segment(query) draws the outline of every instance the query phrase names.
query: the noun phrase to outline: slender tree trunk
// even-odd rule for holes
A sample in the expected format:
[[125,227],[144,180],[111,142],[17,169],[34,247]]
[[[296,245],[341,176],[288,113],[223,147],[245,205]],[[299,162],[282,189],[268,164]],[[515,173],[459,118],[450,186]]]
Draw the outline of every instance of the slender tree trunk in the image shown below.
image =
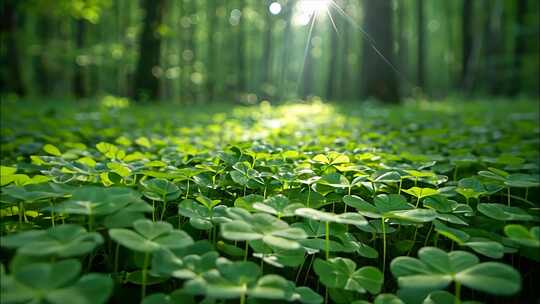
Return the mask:
[[338,45],[339,43],[338,34],[334,28],[333,22],[329,22],[330,30],[330,42],[331,40],[330,49],[330,58],[328,70],[328,75],[326,87],[326,92],[325,96],[327,100],[332,100],[336,98],[336,92],[338,61]]
[[316,16],[314,14],[309,24],[310,28],[308,36],[309,38],[307,42],[306,51],[304,62],[304,65],[302,73],[302,84],[301,97],[305,99],[309,97],[314,94],[313,65],[312,43],[312,39],[316,34],[317,21],[315,20]]
[[246,4],[245,0],[240,0],[239,5],[241,13],[238,26],[238,34],[237,57],[237,74],[237,87],[238,93],[242,95],[242,94],[246,92],[246,73],[245,38],[245,21],[246,19],[245,14],[245,10]]
[[271,53],[272,45],[273,22],[272,15],[267,8],[265,10],[265,29],[263,43],[263,49],[262,60],[263,64],[262,73],[262,79],[260,87],[260,94],[262,98],[266,99],[270,98],[271,92],[268,91],[272,75],[271,76],[272,58],[272,51]]
[[[79,98],[83,98],[87,96],[86,75],[86,70],[85,63],[79,62],[76,58],[75,63],[73,81],[73,92],[75,97]],[[87,25],[85,19],[77,19],[75,22],[75,45],[77,50],[77,54],[80,54],[83,49],[85,44],[86,28]]]
[[215,34],[216,20],[217,17],[216,12],[216,4],[215,0],[207,0],[207,16],[208,20],[207,43],[207,58],[208,62],[207,69],[207,79],[206,86],[208,102],[213,102],[215,97],[215,81],[216,77],[215,62],[215,55],[216,57],[215,49],[216,45],[214,32]]
[[523,59],[526,54],[527,38],[525,33],[525,17],[527,10],[527,0],[516,0],[516,11],[515,20],[516,28],[514,50],[513,68],[512,72],[513,78],[511,87],[510,92],[511,95],[515,95],[519,93],[521,88],[521,84],[523,81],[521,75],[523,64]]
[[289,51],[289,46],[292,40],[292,15],[293,9],[295,5],[295,0],[290,0],[283,6],[283,17],[285,21],[285,25],[283,37],[282,53],[281,55],[282,61],[281,66],[280,77],[279,98],[282,99],[289,96],[285,93],[287,90],[286,85],[288,77],[289,59],[290,49]]
[[35,56],[34,61],[34,78],[37,83],[38,87],[38,91],[41,96],[46,96],[50,95],[51,85],[49,76],[49,72],[48,65],[49,67],[47,52],[50,37],[51,27],[50,25],[51,21],[48,16],[39,16],[36,25],[36,31],[39,35],[40,45],[40,49],[39,53]]
[[19,54],[19,51],[17,35],[17,27],[21,18],[20,13],[16,8],[17,1],[7,0],[3,2],[0,21],[1,48],[2,52],[1,57],[1,62],[8,74],[2,74],[0,80],[0,88],[3,93],[14,93],[20,96],[24,96],[26,93],[26,88],[22,78],[22,72]]
[[134,99],[139,101],[144,100],[157,100],[159,96],[159,80],[156,71],[160,64],[161,38],[157,30],[162,20],[164,12],[165,0],[144,0],[143,3],[145,14],[142,33],[140,37],[139,48],[139,57],[135,76]]
[[364,12],[364,26],[365,32],[372,38],[364,39],[361,62],[362,62],[361,78],[362,84],[362,97],[366,98],[371,97],[378,99],[382,101],[395,103],[400,101],[400,97],[398,83],[396,74],[392,66],[394,56],[393,51],[392,9],[391,4],[392,0],[364,0],[363,4]]
[[418,46],[418,50],[417,57],[418,55],[417,78],[417,86],[421,88],[424,92],[426,90],[425,75],[426,50],[425,37],[425,18],[424,0],[417,0],[417,20]]
[[471,63],[473,44],[473,36],[472,21],[473,0],[464,0],[462,10],[462,68],[461,79],[462,87],[465,91],[469,91],[471,87],[470,79],[471,75]]
[[196,0],[187,0],[184,6],[186,11],[186,15],[189,21],[189,25],[185,34],[186,37],[185,44],[184,58],[185,62],[184,68],[185,74],[185,81],[187,86],[185,88],[185,96],[189,102],[197,102],[198,97],[196,85],[198,85],[192,81],[192,76],[195,71],[194,63],[196,62],[196,44],[195,40],[196,26],[194,19],[196,12]]
[[503,92],[504,83],[500,72],[502,67],[501,58],[503,56],[502,45],[504,31],[502,29],[502,10],[503,4],[501,0],[484,0],[484,11],[488,13],[484,26],[484,52],[483,56],[484,62],[484,80],[485,78],[487,92],[491,94],[497,95]]
[[339,90],[337,90],[337,97],[341,100],[348,100],[351,96],[350,92],[351,84],[351,71],[349,61],[350,49],[351,31],[351,27],[348,23],[344,22],[346,26],[343,26],[343,45],[341,53],[342,53],[341,69],[340,74],[341,74],[340,79],[341,86]]
[[398,47],[399,45],[398,52],[398,57],[400,69],[402,71],[407,71],[407,40],[405,34],[405,11],[406,13],[405,5],[405,1],[399,1],[398,12]]

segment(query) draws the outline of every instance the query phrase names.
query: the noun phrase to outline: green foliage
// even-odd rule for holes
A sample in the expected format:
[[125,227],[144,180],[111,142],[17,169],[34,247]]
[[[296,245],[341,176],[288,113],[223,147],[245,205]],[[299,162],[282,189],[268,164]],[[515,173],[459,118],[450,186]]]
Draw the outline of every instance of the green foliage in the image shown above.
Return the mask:
[[[131,303],[210,303],[224,301],[244,303],[423,303],[490,302],[495,296],[518,302],[536,291],[528,287],[536,282],[532,272],[540,260],[538,196],[538,140],[531,130],[539,130],[537,121],[522,118],[526,110],[518,104],[509,108],[483,104],[464,105],[468,115],[443,103],[395,108],[366,105],[366,111],[342,114],[338,108],[318,103],[298,105],[239,107],[229,111],[218,106],[213,110],[225,114],[206,115],[195,107],[180,115],[173,109],[128,105],[108,110],[66,107],[55,108],[57,119],[6,107],[20,119],[2,113],[2,153],[0,206],[2,263],[2,303],[19,303],[105,303],[119,299]],[[268,128],[269,121],[280,121],[278,129]],[[451,110],[455,115],[440,115]],[[140,287],[141,294],[131,292]]]

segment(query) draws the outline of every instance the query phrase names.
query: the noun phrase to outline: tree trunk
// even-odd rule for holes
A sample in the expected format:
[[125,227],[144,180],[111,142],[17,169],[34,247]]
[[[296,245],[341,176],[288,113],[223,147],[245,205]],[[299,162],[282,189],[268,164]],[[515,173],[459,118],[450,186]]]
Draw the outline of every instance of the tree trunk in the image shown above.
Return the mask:
[[26,93],[26,89],[22,77],[22,72],[19,54],[20,54],[18,45],[17,32],[17,26],[19,22],[20,13],[16,8],[17,1],[6,0],[2,5],[2,9],[0,19],[0,30],[2,46],[1,63],[5,70],[2,74],[0,80],[0,86],[2,93],[14,93],[20,96],[24,96]]
[[[330,38],[331,42],[330,47],[330,58],[328,70],[328,75],[326,88],[326,92],[325,96],[327,100],[332,100],[336,98],[337,71],[338,65],[338,54],[339,42],[338,35],[331,20],[329,23],[330,31]],[[337,18],[335,18],[335,22],[337,22]]]
[[245,46],[245,19],[246,21],[245,12],[245,8],[246,4],[245,0],[240,0],[239,5],[241,13],[238,26],[238,33],[237,56],[237,67],[238,65],[237,74],[237,89],[239,94],[242,94],[246,92],[246,69]]
[[165,0],[144,0],[143,3],[145,14],[142,33],[140,37],[139,48],[139,57],[135,77],[135,86],[133,90],[134,99],[139,101],[144,100],[156,100],[159,96],[159,75],[155,75],[156,71],[160,64],[161,38],[157,30],[162,20],[164,12]]
[[263,45],[262,64],[263,62],[262,75],[262,79],[260,87],[260,94],[262,98],[266,99],[270,98],[271,93],[268,89],[271,79],[272,55],[271,51],[272,47],[272,42],[273,22],[271,13],[265,5],[265,26],[266,26],[264,34]]
[[515,18],[516,30],[515,37],[513,67],[512,72],[513,78],[510,91],[510,95],[515,95],[519,93],[523,80],[521,76],[522,72],[523,63],[523,59],[526,54],[527,37],[525,33],[525,17],[527,10],[527,0],[517,0],[516,3],[516,20]]
[[462,87],[465,91],[469,91],[472,85],[470,81],[471,75],[471,68],[472,64],[471,60],[472,56],[473,40],[472,17],[473,0],[464,0],[462,10],[462,70],[461,77]]
[[51,21],[49,17],[43,15],[38,17],[35,30],[37,34],[38,32],[40,43],[40,49],[39,53],[35,55],[34,62],[34,78],[37,83],[38,87],[38,91],[41,96],[46,96],[50,95],[51,89],[51,85],[49,76],[49,72],[48,65],[49,67],[47,52],[50,37],[51,27]]
[[312,95],[313,95],[313,66],[312,43],[312,38],[315,36],[317,23],[316,17],[316,13],[310,18],[312,18],[309,25],[310,27],[308,36],[309,38],[307,42],[307,47],[306,45],[304,64],[302,74],[302,89],[300,94],[302,98],[306,99]]
[[[76,98],[83,98],[87,96],[86,75],[86,69],[83,62],[78,62],[76,57],[74,69],[73,84],[73,93]],[[76,19],[75,42],[77,54],[80,54],[84,47],[84,43],[86,34],[86,21],[83,19]]]
[[484,60],[484,79],[486,83],[486,88],[488,93],[496,95],[501,94],[504,90],[504,82],[501,73],[503,66],[501,63],[501,59],[503,55],[502,45],[502,41],[504,41],[503,33],[502,20],[503,4],[501,0],[484,0],[484,11],[488,14],[484,24],[484,52],[483,56]]
[[393,48],[392,11],[391,0],[364,0],[363,4],[364,12],[364,27],[365,31],[371,38],[364,39],[362,50],[362,68],[361,72],[362,90],[362,97],[366,98],[371,97],[378,99],[385,102],[400,102],[400,97],[397,78],[392,65],[393,59]]
[[425,38],[425,28],[424,5],[424,0],[417,0],[417,24],[418,42],[417,40],[418,46],[417,54],[418,58],[417,64],[418,62],[417,71],[417,85],[422,91],[426,91],[425,76],[426,49]]
[[279,98],[282,99],[288,97],[286,91],[288,90],[286,85],[288,77],[289,59],[290,49],[289,51],[289,46],[292,40],[292,25],[293,9],[295,5],[295,0],[290,0],[283,6],[283,17],[285,21],[285,30],[284,28],[282,51],[281,57],[282,59],[279,83]]
[[208,23],[207,40],[207,57],[208,62],[207,69],[207,80],[206,84],[207,96],[208,102],[213,102],[215,97],[215,81],[216,77],[215,62],[215,55],[216,57],[215,48],[216,45],[214,32],[215,32],[217,14],[216,16],[216,5],[215,0],[207,0],[207,13]]

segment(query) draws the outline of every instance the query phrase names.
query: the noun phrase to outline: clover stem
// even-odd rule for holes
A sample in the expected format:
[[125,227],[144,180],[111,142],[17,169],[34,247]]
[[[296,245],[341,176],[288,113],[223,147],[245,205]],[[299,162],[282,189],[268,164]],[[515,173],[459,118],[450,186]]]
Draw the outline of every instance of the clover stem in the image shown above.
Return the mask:
[[244,261],[247,261],[248,251],[249,248],[248,247],[249,244],[247,240],[246,240],[245,244],[244,257]]
[[89,232],[93,231],[93,223],[94,221],[93,214],[89,214],[88,217],[88,230]]
[[454,168],[453,179],[455,182],[457,179],[458,166],[456,165],[455,170]]
[[434,227],[433,223],[431,223],[430,228],[428,231],[428,232],[425,239],[424,246],[424,247],[427,246],[427,243],[429,239],[431,233],[433,229],[433,225]]
[[419,204],[420,199],[420,195],[419,197],[418,195],[415,208],[417,208]]
[[187,199],[189,194],[190,188],[190,181],[188,177],[187,182],[187,188],[186,192],[185,199]]
[[328,302],[328,287],[325,287],[325,303],[327,304]]
[[525,200],[529,199],[528,198],[528,189],[530,188],[526,187],[525,190]]
[[383,236],[383,265],[382,267],[383,279],[384,281],[385,271],[386,251],[386,235],[385,222],[385,218],[383,217],[381,217],[382,230]]
[[511,197],[510,187],[507,187],[507,203],[509,207],[510,205],[510,195]]
[[437,247],[439,234],[438,232],[435,234],[433,246],[436,247]]
[[299,277],[304,264],[306,260],[305,257],[302,261],[302,262],[299,268],[298,269],[295,279],[295,284],[299,283],[298,282]]
[[246,186],[244,186],[243,191],[243,196],[247,195],[246,194]]
[[264,188],[263,195],[263,199],[266,199],[267,186],[266,183]]
[[414,234],[413,235],[412,246],[409,250],[407,254],[407,256],[409,256],[412,250],[413,249],[416,242],[417,234],[418,230],[418,226],[415,226]]
[[304,281],[304,285],[306,285],[309,273],[313,264],[315,257],[314,253],[311,258],[311,260],[308,266],[307,270],[305,274]]
[[54,216],[55,216],[54,212],[53,205],[52,201],[50,201],[51,211],[51,221],[52,227],[55,227],[55,221]]
[[401,176],[400,178],[398,192],[398,194],[400,194],[402,186],[402,180],[403,180]]
[[455,304],[460,304],[461,302],[460,295],[461,297],[461,284],[459,282],[455,282]]
[[155,202],[156,201],[152,200],[152,221],[155,222]]
[[310,203],[311,189],[310,185],[308,185],[308,192],[307,201],[307,205],[308,209],[310,207]]
[[376,194],[377,190],[376,192],[376,187],[374,182],[371,182],[371,183],[373,190],[373,198],[375,198]]
[[163,197],[163,201],[164,203],[160,218],[161,222],[163,220],[165,212],[166,212],[167,206],[167,201],[165,195]]
[[246,296],[244,291],[241,295],[240,300],[240,304],[245,304]]
[[417,186],[418,178],[419,177],[415,177],[414,186]]
[[19,225],[22,225],[23,209],[22,204],[24,203],[20,202],[19,205],[18,209],[19,219]]
[[113,273],[117,273],[118,271],[118,265],[119,251],[119,247],[120,247],[119,243],[116,243],[115,251],[114,256],[114,262]]
[[141,299],[144,299],[146,294],[146,290],[147,274],[147,269],[149,262],[149,252],[145,252],[144,260],[143,264],[142,273],[142,278],[141,295]]
[[330,248],[329,237],[330,234],[329,229],[329,223],[327,220],[325,223],[325,230],[326,248],[326,260],[330,259],[329,258],[329,246]]

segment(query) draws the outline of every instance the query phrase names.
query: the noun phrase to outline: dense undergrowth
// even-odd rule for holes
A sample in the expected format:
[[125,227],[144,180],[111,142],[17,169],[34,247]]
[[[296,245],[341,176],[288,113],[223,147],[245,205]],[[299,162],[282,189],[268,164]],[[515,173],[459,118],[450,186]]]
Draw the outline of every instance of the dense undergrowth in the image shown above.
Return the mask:
[[245,106],[215,105],[210,106],[130,105],[127,101],[109,98],[98,104],[3,102],[1,125],[1,303],[138,303],[143,296],[145,303],[390,303],[465,303],[471,301],[494,303],[531,303],[540,297],[537,290],[540,240],[539,213],[539,136],[538,105],[527,101],[414,103],[391,107],[368,103],[330,105],[325,103]]

